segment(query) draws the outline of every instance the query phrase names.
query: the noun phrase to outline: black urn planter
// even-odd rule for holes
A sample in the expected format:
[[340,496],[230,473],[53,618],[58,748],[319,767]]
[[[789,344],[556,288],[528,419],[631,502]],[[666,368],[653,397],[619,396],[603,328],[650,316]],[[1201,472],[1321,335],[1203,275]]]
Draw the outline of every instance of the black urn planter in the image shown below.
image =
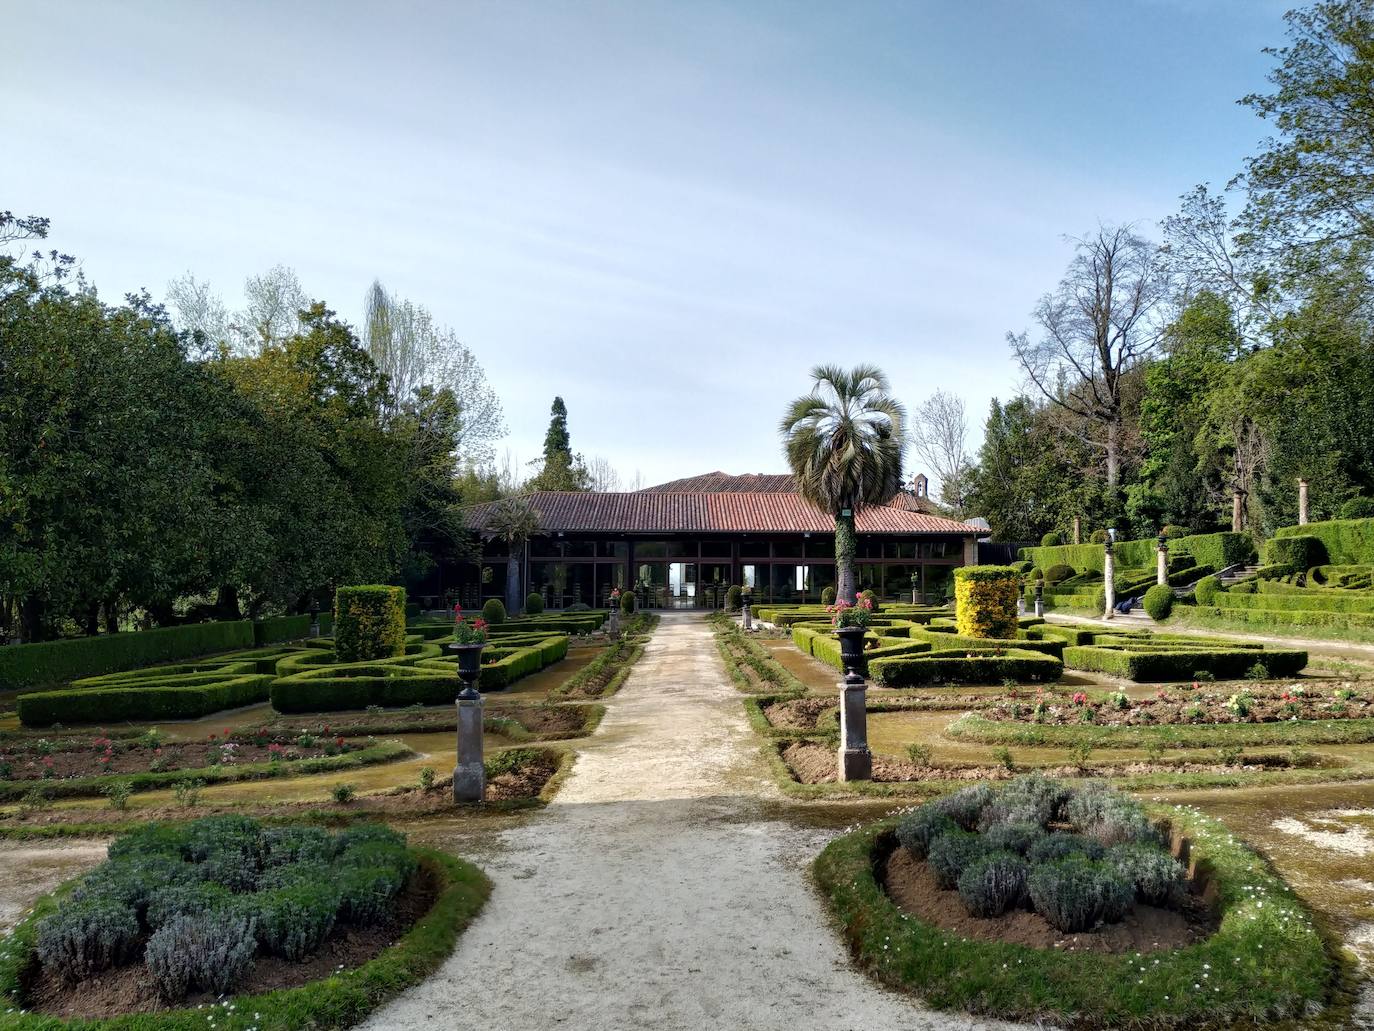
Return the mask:
[[863,651],[866,628],[859,626],[837,628],[835,634],[839,638],[842,662],[846,673],[862,675],[866,672]]
[[449,649],[456,653],[458,658],[458,675],[463,684],[463,694],[469,697],[476,694],[477,683],[480,676],[482,651],[486,647],[485,643],[462,644],[454,643],[449,645]]

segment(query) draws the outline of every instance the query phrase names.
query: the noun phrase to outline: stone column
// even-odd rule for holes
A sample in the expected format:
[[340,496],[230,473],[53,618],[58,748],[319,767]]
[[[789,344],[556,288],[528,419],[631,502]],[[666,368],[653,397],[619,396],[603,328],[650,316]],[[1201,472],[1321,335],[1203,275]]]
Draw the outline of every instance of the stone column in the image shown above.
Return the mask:
[[1306,525],[1309,521],[1309,481],[1305,478],[1298,479],[1298,521],[1299,525]]
[[1243,517],[1244,513],[1243,504],[1243,495],[1241,489],[1237,488],[1233,491],[1232,508],[1232,532],[1241,532],[1243,528]]
[[1077,516],[1073,517],[1072,532],[1072,540],[1075,545],[1081,544],[1081,517]]
[[457,701],[457,762],[453,777],[453,800],[459,803],[484,801],[486,784],[483,756],[484,699],[476,691],[463,691]]
[[742,629],[746,631],[752,630],[752,616],[750,603],[748,599],[742,600]]
[[973,536],[964,538],[963,555],[963,565],[969,566],[978,565],[977,538]]
[[1158,540],[1157,545],[1157,585],[1167,585],[1168,577],[1168,559],[1167,542],[1162,535]]
[[837,772],[839,781],[872,780],[872,755],[866,739],[866,685],[863,677],[855,673],[849,673],[840,684],[840,741]]
[[1104,618],[1109,620],[1115,617],[1115,598],[1114,577],[1115,565],[1113,549],[1113,543],[1109,537],[1104,546],[1104,579],[1105,605]]

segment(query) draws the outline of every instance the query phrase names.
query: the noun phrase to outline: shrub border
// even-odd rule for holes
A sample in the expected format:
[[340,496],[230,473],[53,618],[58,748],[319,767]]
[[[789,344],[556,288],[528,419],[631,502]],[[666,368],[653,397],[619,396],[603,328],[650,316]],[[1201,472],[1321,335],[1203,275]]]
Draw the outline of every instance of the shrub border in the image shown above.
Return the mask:
[[[484,906],[492,890],[492,883],[476,865],[433,849],[412,847],[411,854],[441,880],[441,889],[432,906],[399,941],[359,967],[293,988],[229,998],[233,1011],[226,1005],[210,1010],[219,1029],[240,1029],[254,1026],[263,1031],[281,1031],[308,1026],[323,1029],[345,1028],[356,1024],[388,1000],[432,974],[454,949],[458,938]],[[40,899],[28,916],[12,931],[0,956],[0,988],[12,999],[32,958],[37,923],[75,882],[71,881]],[[208,1011],[190,1008],[157,1013],[135,1014],[79,1023],[87,1031],[204,1031]],[[45,1031],[70,1025],[59,1018],[39,1013],[9,1013],[0,1018],[0,1027],[29,1031]]]

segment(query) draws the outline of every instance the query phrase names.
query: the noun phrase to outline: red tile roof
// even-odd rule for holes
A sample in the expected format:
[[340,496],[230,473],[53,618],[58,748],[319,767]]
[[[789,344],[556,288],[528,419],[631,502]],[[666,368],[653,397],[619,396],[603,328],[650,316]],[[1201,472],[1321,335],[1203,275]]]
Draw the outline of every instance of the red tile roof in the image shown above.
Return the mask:
[[[545,531],[662,533],[673,532],[766,533],[833,532],[834,520],[805,501],[799,494],[786,492],[728,491],[669,492],[652,490],[626,493],[570,492],[539,491],[525,496],[539,513]],[[891,506],[870,506],[860,510],[856,528],[861,533],[985,535],[987,530],[938,516]],[[465,524],[471,531],[484,529],[492,505],[478,505],[464,510]]]
[[[793,474],[729,474],[722,471],[715,471],[644,488],[638,493],[796,493],[796,484]],[[927,498],[917,496],[911,489],[903,489],[885,504],[915,512],[935,514]]]

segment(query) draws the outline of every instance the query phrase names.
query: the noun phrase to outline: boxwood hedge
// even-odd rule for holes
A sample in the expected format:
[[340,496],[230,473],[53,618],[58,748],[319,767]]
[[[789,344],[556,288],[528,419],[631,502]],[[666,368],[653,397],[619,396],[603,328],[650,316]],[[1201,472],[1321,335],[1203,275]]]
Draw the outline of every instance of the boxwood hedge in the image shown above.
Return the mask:
[[1195,672],[1206,670],[1219,679],[1244,678],[1256,663],[1262,663],[1270,677],[1294,676],[1308,664],[1307,651],[1234,647],[1206,648],[1183,645],[1173,647],[1164,645],[1140,648],[1120,645],[1071,646],[1064,651],[1064,663],[1071,668],[1105,673],[1140,682],[1149,682],[1191,679]]
[[876,684],[886,687],[906,687],[937,683],[993,683],[1006,679],[1047,682],[1057,680],[1062,674],[1064,663],[1052,655],[1016,648],[997,649],[989,648],[971,649],[957,648],[914,655],[875,659],[869,663],[869,674]]
[[77,689],[20,695],[16,702],[19,719],[25,726],[40,727],[55,724],[193,719],[221,710],[243,706],[266,700],[274,677],[270,674],[251,673],[214,678],[212,682],[183,684],[171,686],[137,686]]

